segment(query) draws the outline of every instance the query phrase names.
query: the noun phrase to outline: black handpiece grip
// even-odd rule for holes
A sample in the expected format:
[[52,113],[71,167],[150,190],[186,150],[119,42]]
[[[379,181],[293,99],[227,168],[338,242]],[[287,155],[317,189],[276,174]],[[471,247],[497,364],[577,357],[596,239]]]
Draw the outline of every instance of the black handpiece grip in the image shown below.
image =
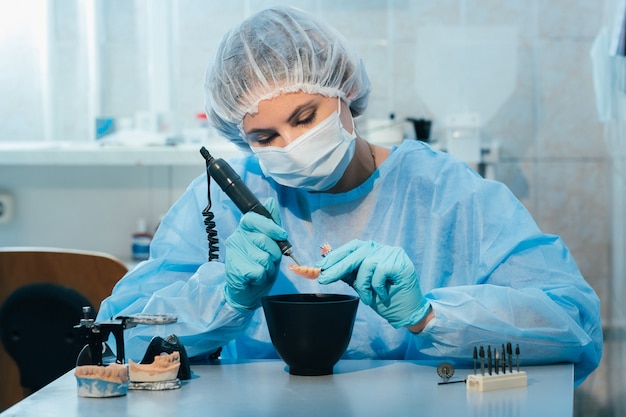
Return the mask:
[[217,183],[220,187],[231,199],[243,214],[252,211],[271,219],[271,215],[241,179],[239,175],[235,172],[229,164],[222,159],[215,159],[209,165],[208,170],[210,175]]
[[[264,207],[239,176],[226,161],[220,158],[216,159],[203,147],[201,153],[207,162],[207,169],[208,173],[231,199],[243,214],[252,211],[271,219],[271,215],[268,210]],[[283,255],[292,256],[292,247],[289,241],[276,241]]]

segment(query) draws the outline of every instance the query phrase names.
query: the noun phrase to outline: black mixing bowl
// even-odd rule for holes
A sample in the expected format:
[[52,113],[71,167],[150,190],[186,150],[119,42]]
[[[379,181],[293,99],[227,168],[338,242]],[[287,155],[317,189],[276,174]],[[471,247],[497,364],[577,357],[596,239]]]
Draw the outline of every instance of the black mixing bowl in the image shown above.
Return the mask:
[[262,303],[271,339],[276,350],[279,355],[289,367],[289,374],[313,376],[332,374],[334,366],[345,351],[350,341],[359,300],[356,296],[336,294],[285,294],[263,297]]

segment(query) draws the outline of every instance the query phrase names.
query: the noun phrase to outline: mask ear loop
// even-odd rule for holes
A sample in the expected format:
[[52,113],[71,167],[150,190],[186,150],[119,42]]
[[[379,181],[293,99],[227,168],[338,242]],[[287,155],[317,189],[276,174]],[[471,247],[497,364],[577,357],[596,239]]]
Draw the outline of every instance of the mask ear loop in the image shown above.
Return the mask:
[[[341,97],[339,96],[337,96],[338,100],[338,114],[339,120],[341,124],[341,127],[345,129],[341,120],[341,114],[342,104]],[[354,136],[355,134],[355,124],[354,119],[351,115],[352,128],[352,132],[348,132],[351,133],[349,134]]]

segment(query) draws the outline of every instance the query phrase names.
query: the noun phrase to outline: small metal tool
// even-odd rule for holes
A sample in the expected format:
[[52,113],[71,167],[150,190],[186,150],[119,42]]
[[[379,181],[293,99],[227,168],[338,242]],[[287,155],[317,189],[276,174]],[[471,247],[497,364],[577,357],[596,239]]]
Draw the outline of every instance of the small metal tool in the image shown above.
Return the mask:
[[484,375],[485,373],[485,356],[484,347],[482,346],[480,346],[479,351],[480,363],[481,375]]
[[512,368],[513,364],[512,363],[512,346],[511,342],[507,342],[507,351],[509,366],[509,371],[511,374],[513,370]]
[[498,350],[494,348],[495,369],[495,374],[498,375],[499,373],[499,352]]
[[478,355],[478,351],[476,346],[474,346],[473,351],[474,372],[474,375],[476,375],[477,369],[477,363]]
[[453,365],[449,362],[443,362],[438,365],[437,369],[437,373],[443,380],[437,383],[440,385],[451,384],[465,382],[467,381],[465,379],[461,380],[456,380],[452,381],[448,380],[454,375],[455,369]]
[[515,352],[516,356],[516,365],[517,371],[519,374],[519,369],[520,365],[519,358],[520,353],[519,344],[516,344]]
[[457,383],[464,383],[467,381],[464,379],[461,380],[447,381],[444,382],[444,381],[439,382],[438,385],[454,384]]
[[502,370],[503,374],[506,374],[506,355],[505,346],[503,343],[501,346],[501,351],[502,366]]
[[444,383],[447,383],[450,378],[454,375],[455,369],[453,365],[449,362],[443,362],[438,365],[437,370],[437,374],[442,378]]
[[488,370],[488,374],[491,375],[492,375],[492,354],[491,347],[490,344],[487,348],[487,356]]

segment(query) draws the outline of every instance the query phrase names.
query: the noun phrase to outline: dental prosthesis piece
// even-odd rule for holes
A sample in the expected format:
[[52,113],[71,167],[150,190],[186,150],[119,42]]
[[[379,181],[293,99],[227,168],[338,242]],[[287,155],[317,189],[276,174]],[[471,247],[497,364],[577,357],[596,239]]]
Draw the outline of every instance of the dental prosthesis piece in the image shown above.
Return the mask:
[[107,366],[87,365],[77,366],[75,370],[75,376],[77,380],[77,390],[78,396],[84,397],[101,398],[121,396],[126,395],[129,384],[128,369],[126,365],[114,363]]

